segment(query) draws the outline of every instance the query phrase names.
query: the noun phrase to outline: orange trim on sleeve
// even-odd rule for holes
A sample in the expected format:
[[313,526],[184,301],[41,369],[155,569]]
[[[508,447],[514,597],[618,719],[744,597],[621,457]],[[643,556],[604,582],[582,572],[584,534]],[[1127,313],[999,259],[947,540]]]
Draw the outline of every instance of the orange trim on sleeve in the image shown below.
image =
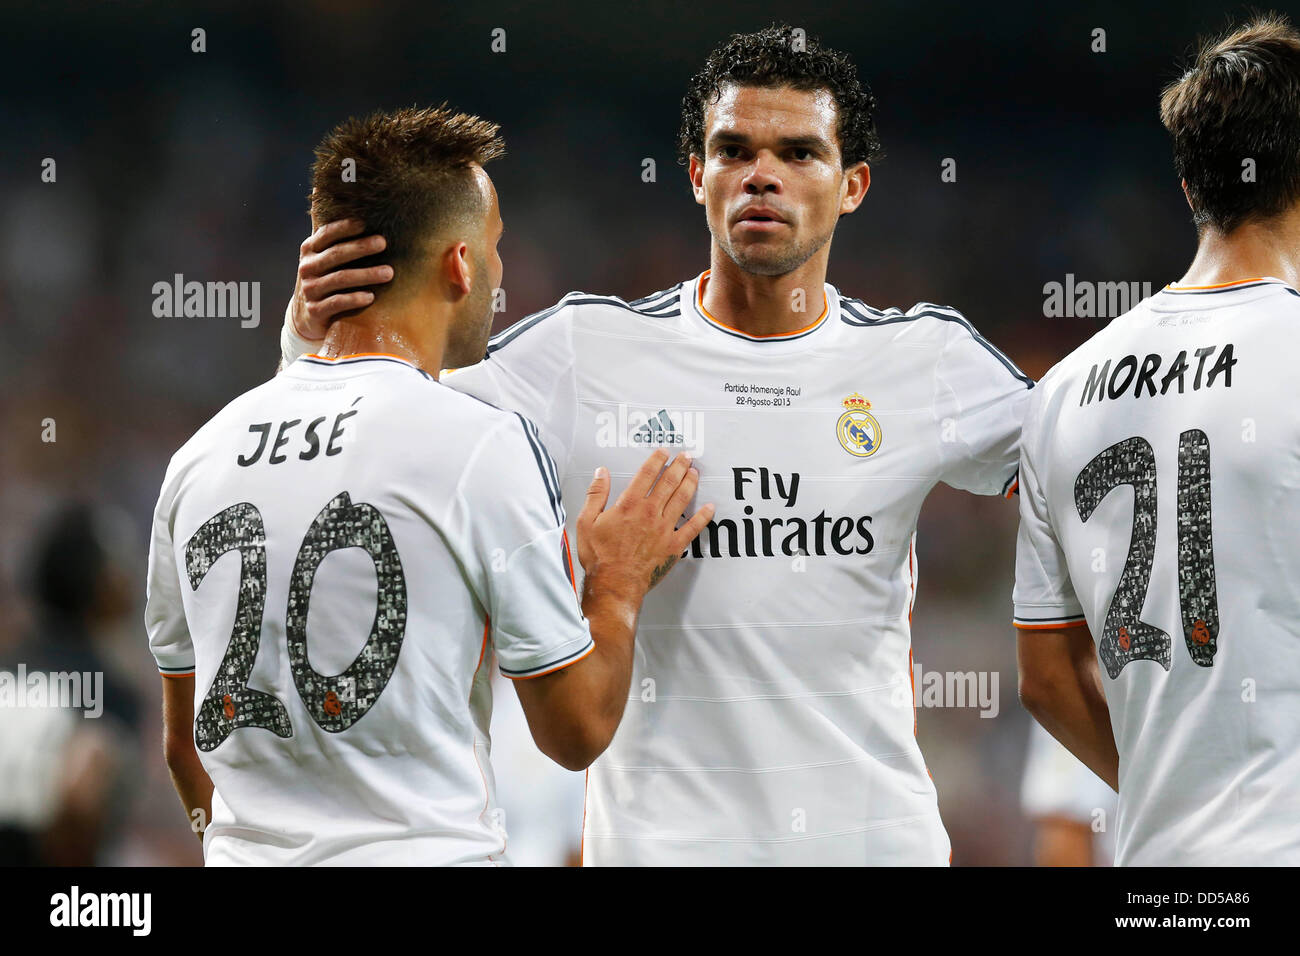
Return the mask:
[[1016,492],[1019,484],[1018,476],[1013,482],[1011,486],[1007,491],[1003,497],[1009,500]]
[[1023,624],[1013,621],[1013,626],[1019,629],[1028,630],[1064,629],[1081,626],[1086,626],[1087,622],[1086,619],[1074,621],[1055,623],[1033,624]]
[[192,677],[196,675],[194,671],[183,673],[167,673],[159,672],[159,676],[163,678],[177,678]]
[[565,661],[545,671],[524,676],[513,676],[503,673],[503,676],[512,681],[528,680],[547,675],[564,668],[572,665],[584,659],[592,653],[595,649],[594,641],[591,646],[586,652],[579,656],[570,660]]

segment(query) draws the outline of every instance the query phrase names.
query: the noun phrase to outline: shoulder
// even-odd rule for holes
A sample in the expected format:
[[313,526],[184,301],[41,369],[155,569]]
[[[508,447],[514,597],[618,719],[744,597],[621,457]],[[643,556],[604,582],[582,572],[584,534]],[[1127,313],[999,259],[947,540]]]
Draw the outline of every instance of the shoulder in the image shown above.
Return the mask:
[[437,389],[440,407],[430,412],[444,423],[449,413],[466,435],[471,436],[471,446],[476,450],[475,454],[493,457],[488,450],[495,448],[510,454],[526,448],[531,451],[533,445],[542,445],[538,429],[532,419],[521,413],[505,409],[470,393],[461,391],[451,386],[438,384]]
[[983,355],[999,364],[1028,388],[1033,388],[1033,380],[1022,371],[1003,353],[981,334],[973,324],[956,308],[929,302],[919,302],[905,310],[897,308],[877,309],[858,299],[840,294],[840,319],[842,324],[857,329],[875,329],[891,333],[895,339],[905,340],[909,347],[935,349],[937,359],[951,344],[960,343],[977,346],[976,355]]
[[462,400],[481,405],[484,423],[466,457],[459,485],[477,494],[498,495],[507,501],[517,498],[526,475],[536,475],[545,489],[558,522],[563,523],[560,483],[555,463],[534,422],[523,414],[503,410],[469,396],[462,396]]
[[555,305],[525,317],[491,338],[487,352],[488,356],[525,337],[538,345],[547,339],[558,340],[566,338],[575,325],[633,319],[654,320],[680,316],[679,296],[682,282],[671,287],[641,298],[628,301],[620,297],[576,291],[568,293]]
[[1078,404],[1081,390],[1089,378],[1098,378],[1100,366],[1112,357],[1123,334],[1123,321],[1131,312],[1112,320],[1110,324],[1073,349],[1053,365],[1040,379],[1030,398],[1025,417],[1025,432],[1046,439],[1046,429],[1041,428],[1044,422],[1058,422],[1063,411]]
[[[1042,379],[1040,385],[1044,393],[1040,401],[1046,402],[1068,387],[1080,377],[1086,375],[1099,362],[1111,357],[1116,347],[1124,345],[1123,340],[1127,332],[1128,319],[1144,307],[1140,304],[1136,309],[1115,318],[1105,327],[1077,346],[1052,366]],[[1122,350],[1115,358],[1123,356]]]
[[974,327],[964,315],[954,307],[927,302],[919,302],[905,310],[894,307],[886,309],[875,308],[861,299],[840,294],[840,317],[842,322],[850,327],[863,328],[880,328],[914,324],[919,328],[935,331],[947,338],[956,327],[976,335]]
[[231,423],[247,419],[251,422],[260,406],[279,388],[279,376],[238,395],[204,423],[173,455],[168,470],[169,474],[201,457],[219,437],[225,434],[225,430]]
[[870,306],[864,300],[840,294],[840,321],[849,328],[889,330],[893,332],[905,332],[910,338],[942,345],[954,334],[960,332],[973,336],[979,336],[974,327],[961,312],[952,307],[928,302],[919,302],[905,310],[897,308],[880,309]]
[[422,382],[417,379],[405,384],[406,393],[402,397],[402,412],[396,417],[411,416],[400,426],[404,430],[427,430],[432,433],[444,435],[475,455],[487,454],[491,459],[490,448],[516,449],[524,440],[524,426],[532,426],[531,421],[516,413],[458,387],[451,380],[470,369],[442,372],[442,380]]

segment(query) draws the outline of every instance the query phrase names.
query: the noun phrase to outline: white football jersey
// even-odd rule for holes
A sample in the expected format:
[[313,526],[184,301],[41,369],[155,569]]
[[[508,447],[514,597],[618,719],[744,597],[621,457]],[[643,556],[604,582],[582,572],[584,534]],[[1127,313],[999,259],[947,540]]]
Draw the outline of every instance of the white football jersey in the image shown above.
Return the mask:
[[447,384],[533,418],[556,457],[564,495],[580,501],[598,464],[610,467],[616,496],[655,447],[694,455],[702,478],[696,504],[716,503],[716,517],[663,583],[650,592],[641,614],[628,707],[611,745],[588,771],[583,857],[586,864],[948,864],[951,848],[938,814],[935,790],[915,738],[909,620],[916,584],[915,528],[922,503],[937,481],[985,495],[1011,492],[1017,467],[1020,419],[1032,383],[952,309],[923,303],[907,311],[878,311],[825,285],[824,299],[808,303],[808,326],[787,335],[757,338],[727,327],[704,312],[696,279],[636,302],[577,293],[495,336],[484,362],[446,377]]
[[1292,373],[1286,344],[1300,327],[1300,293],[1274,278],[1210,287],[1167,287],[1119,318],[1056,366],[1033,392],[1023,440],[1015,621],[1023,629],[1086,622],[1098,646],[1101,674],[1119,755],[1118,865],[1300,864],[1300,518],[1300,419],[1283,385]]
[[155,514],[150,559],[147,623],[151,648],[162,674],[195,674],[195,745],[216,789],[204,846],[207,864],[441,864],[506,862],[488,755],[493,650],[503,675],[514,678],[537,676],[581,659],[595,647],[575,596],[556,474],[531,422],[443,386],[408,362],[392,356],[365,355],[336,360],[306,357],[222,409],[170,462]]

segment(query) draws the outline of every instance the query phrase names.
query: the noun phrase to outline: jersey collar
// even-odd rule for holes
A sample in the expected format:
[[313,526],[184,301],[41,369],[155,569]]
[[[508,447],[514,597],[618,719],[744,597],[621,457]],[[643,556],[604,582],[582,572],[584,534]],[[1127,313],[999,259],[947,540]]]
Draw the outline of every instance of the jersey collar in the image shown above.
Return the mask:
[[429,379],[434,378],[412,362],[402,357],[388,353],[375,353],[355,353],[333,358],[312,354],[302,356],[300,361],[313,365],[324,367],[336,367],[350,366],[368,363],[395,363],[412,369]]
[[704,270],[684,292],[690,295],[695,313],[704,323],[716,330],[738,339],[755,343],[786,343],[809,336],[826,323],[831,311],[830,295],[823,288],[823,307],[818,317],[808,325],[788,333],[769,335],[752,335],[727,325],[714,317],[703,306],[703,285],[712,270]]
[[1288,284],[1279,279],[1271,277],[1257,277],[1210,285],[1190,286],[1180,286],[1170,282],[1161,290],[1167,293],[1179,295],[1200,295],[1221,294],[1272,285],[1279,285],[1297,294]]

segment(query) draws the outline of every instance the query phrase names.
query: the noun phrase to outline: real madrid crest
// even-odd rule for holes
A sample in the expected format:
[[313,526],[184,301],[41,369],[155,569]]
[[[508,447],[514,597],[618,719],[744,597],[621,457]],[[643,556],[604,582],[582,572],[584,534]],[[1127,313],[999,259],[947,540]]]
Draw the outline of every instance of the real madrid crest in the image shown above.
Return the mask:
[[844,449],[856,457],[869,457],[879,449],[882,438],[880,423],[868,411],[872,404],[860,394],[854,393],[843,400],[842,404],[846,410],[840,417],[837,423],[837,436]]

